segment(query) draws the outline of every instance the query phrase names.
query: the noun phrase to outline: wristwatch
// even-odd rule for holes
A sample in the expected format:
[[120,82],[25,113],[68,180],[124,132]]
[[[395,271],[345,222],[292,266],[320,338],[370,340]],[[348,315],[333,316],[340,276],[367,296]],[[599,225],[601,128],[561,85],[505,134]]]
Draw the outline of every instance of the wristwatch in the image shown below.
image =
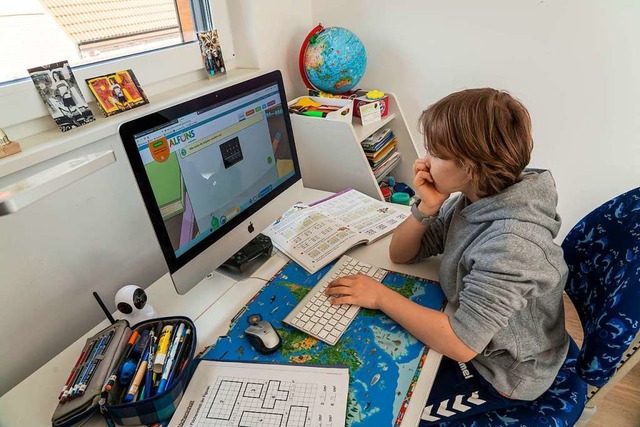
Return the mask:
[[413,205],[412,203],[411,210],[411,212],[415,219],[417,219],[421,224],[426,225],[433,219],[437,217],[439,213],[439,210],[435,213],[433,215],[425,216],[418,208],[419,203],[420,205],[421,199],[417,198]]

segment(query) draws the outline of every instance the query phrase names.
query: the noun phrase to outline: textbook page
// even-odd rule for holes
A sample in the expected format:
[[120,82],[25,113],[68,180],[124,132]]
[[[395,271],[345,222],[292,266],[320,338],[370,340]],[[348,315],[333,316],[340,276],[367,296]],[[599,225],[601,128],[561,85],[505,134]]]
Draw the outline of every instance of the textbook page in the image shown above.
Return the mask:
[[390,203],[382,202],[353,189],[349,189],[319,201],[311,204],[329,216],[333,217],[346,224],[355,231],[362,233],[368,244],[372,243],[393,231],[409,214],[393,207]]
[[310,273],[315,273],[330,262],[339,257],[352,247],[367,240],[357,231],[352,229],[339,220],[327,215],[316,208],[303,205],[295,205],[262,233],[271,238],[274,245]]
[[349,374],[348,368],[322,367],[303,365],[286,365],[214,361],[202,360],[199,364],[168,427],[282,426],[295,427],[341,427],[345,425]]

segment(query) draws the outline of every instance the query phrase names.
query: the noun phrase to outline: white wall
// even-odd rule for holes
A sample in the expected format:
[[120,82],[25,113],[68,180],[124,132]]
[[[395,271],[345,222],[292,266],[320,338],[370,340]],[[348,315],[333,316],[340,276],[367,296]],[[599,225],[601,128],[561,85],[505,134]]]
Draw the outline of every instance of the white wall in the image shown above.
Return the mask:
[[420,112],[429,105],[451,92],[467,88],[488,86],[508,90],[524,102],[532,115],[535,145],[531,166],[550,168],[556,178],[559,194],[559,210],[564,222],[560,238],[587,212],[613,196],[640,185],[640,51],[637,44],[640,39],[640,3],[636,0],[485,0],[421,1],[357,0],[312,0],[314,23],[348,28],[359,36],[367,48],[368,68],[359,86],[392,92],[397,95],[417,143],[421,141],[416,125]]
[[[0,395],[28,375],[102,320],[103,316],[91,294],[94,290],[99,292],[112,311],[114,294],[123,284],[133,282],[146,287],[167,271],[119,138],[115,132],[110,136],[31,168],[0,179],[0,187],[78,154],[113,149],[119,161],[14,214],[0,218],[0,362]],[[292,92],[303,90],[290,64],[295,63],[297,52],[291,47],[301,43],[311,25],[311,7],[308,1],[281,0],[269,2],[268,7],[258,0],[234,0],[228,2],[233,38],[242,41],[235,51],[239,67],[250,65],[267,69],[282,68],[287,91]],[[11,105],[0,105],[0,117],[10,111]]]

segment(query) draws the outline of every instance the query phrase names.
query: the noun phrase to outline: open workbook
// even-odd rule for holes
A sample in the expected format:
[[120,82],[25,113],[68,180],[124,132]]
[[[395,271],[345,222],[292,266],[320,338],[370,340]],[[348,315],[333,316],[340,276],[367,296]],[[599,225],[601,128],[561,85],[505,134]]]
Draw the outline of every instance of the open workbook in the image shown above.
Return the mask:
[[392,232],[409,214],[391,205],[372,198],[353,189],[349,189],[309,205],[297,204],[288,211],[263,232],[271,238],[274,245],[310,273],[314,273],[358,244],[370,244]]

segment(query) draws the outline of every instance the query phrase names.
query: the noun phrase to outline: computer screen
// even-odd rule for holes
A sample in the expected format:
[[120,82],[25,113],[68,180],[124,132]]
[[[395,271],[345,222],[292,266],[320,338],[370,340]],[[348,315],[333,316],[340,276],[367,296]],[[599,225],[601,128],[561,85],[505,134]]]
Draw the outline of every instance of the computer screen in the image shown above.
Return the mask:
[[298,199],[301,186],[300,173],[281,74],[275,71],[136,119],[121,126],[119,132],[149,216],[178,293],[185,293],[238,250]]

